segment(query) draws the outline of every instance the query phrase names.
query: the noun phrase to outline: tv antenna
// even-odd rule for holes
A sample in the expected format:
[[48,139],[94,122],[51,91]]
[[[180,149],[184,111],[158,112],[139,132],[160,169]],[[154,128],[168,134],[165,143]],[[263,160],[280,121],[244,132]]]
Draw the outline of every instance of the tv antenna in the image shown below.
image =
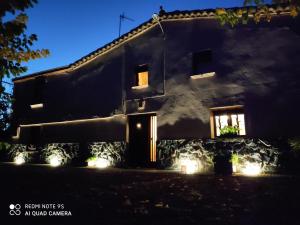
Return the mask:
[[119,38],[121,35],[121,29],[122,23],[125,19],[133,22],[134,20],[126,16],[125,16],[124,12],[120,15],[119,20]]

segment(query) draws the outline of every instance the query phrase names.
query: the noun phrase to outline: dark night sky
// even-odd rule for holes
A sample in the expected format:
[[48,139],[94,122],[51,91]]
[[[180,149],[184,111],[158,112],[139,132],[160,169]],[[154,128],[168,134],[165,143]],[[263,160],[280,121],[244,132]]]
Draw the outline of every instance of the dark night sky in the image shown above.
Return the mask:
[[111,41],[118,36],[119,15],[123,12],[135,21],[124,21],[122,27],[122,34],[151,18],[152,14],[159,11],[159,5],[163,5],[166,11],[183,10],[200,9],[222,7],[242,6],[243,0],[142,0],[39,0],[39,3],[33,8],[27,11],[29,17],[28,32],[37,34],[39,38],[38,42],[33,46],[36,48],[47,48],[51,51],[51,55],[47,58],[34,61],[28,63],[28,74],[56,67],[67,65],[98,48]]

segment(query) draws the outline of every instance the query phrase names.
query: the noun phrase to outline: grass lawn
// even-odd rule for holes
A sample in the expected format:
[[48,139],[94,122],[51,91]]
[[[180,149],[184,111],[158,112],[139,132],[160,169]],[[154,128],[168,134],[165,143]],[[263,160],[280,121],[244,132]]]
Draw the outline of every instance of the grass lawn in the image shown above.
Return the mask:
[[[299,224],[300,194],[300,177],[286,176],[267,176],[255,177],[233,176],[225,177],[210,175],[187,175],[171,172],[158,171],[128,170],[111,169],[107,170],[80,168],[53,168],[46,166],[16,166],[12,164],[0,164],[1,189],[0,210],[0,217],[8,221],[0,224],[39,224],[80,224],[84,225],[95,224],[107,224],[111,225],[120,224],[175,224],[199,224],[203,225],[210,224],[269,225],[277,225]],[[31,209],[25,210],[25,204],[64,204],[64,210],[71,211],[72,216],[24,216],[25,211],[45,211],[41,209]],[[21,204],[22,212],[21,216],[9,216],[9,204]]]

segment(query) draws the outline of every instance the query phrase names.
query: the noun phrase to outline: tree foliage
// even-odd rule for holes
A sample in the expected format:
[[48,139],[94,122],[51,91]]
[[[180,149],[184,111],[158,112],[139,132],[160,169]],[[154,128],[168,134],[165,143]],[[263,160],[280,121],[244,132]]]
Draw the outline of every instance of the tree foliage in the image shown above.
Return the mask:
[[9,126],[10,118],[10,110],[12,101],[12,97],[10,94],[3,92],[1,93],[0,94],[0,138],[3,139],[7,139],[7,130]]
[[[232,9],[228,9],[220,8],[216,9],[216,15],[219,21],[222,25],[228,24],[232,27],[233,27],[240,23],[244,24],[248,23],[250,16],[254,15],[253,16],[253,19],[255,23],[257,23],[263,20],[270,22],[272,18],[272,14],[270,12],[268,7],[264,2],[264,0],[244,0],[244,8]],[[282,4],[280,3],[288,4],[290,7],[290,15],[293,17],[299,16],[298,15],[300,11],[300,0],[273,0],[274,5],[275,4]],[[255,9],[254,7],[250,6],[255,6]]]
[[[35,41],[37,41],[37,34],[32,34],[28,35],[25,33],[27,26],[28,16],[24,12],[27,8],[32,7],[38,0],[1,0],[0,5],[0,76],[1,82],[4,77],[16,76],[24,72],[28,69],[20,63],[47,56],[49,53],[48,49],[34,50],[33,51],[32,46]],[[13,19],[5,21],[5,17],[9,14],[15,15]]]
[[22,65],[22,62],[26,62],[40,58],[45,57],[49,55],[49,50],[45,49],[32,49],[33,44],[38,40],[37,34],[28,34],[26,33],[28,18],[25,12],[25,10],[34,6],[37,2],[37,0],[0,0],[0,138],[2,139],[7,130],[10,117],[10,108],[12,100],[11,95],[5,92],[5,88],[3,84],[5,78],[15,77],[27,71],[27,67]]

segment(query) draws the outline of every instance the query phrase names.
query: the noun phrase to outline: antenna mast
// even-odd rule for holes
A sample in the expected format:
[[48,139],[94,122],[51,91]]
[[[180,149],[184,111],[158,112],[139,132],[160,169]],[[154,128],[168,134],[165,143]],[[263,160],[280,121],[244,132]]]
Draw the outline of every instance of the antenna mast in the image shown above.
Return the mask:
[[130,21],[134,21],[134,20],[126,16],[125,16],[124,12],[120,15],[119,20],[119,38],[121,35],[121,29],[122,23],[125,19]]

